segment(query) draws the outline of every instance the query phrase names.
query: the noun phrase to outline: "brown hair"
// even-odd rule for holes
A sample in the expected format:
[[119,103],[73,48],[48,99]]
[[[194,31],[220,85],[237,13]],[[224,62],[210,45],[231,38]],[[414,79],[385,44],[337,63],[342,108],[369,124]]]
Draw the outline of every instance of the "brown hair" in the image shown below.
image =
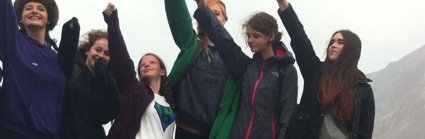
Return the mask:
[[[59,15],[59,11],[56,2],[53,0],[15,0],[14,4],[16,15],[19,21],[22,20],[22,15],[23,9],[26,4],[30,2],[36,2],[40,3],[45,6],[48,16],[48,22],[46,30],[45,39],[45,41],[51,44],[56,49],[54,50],[58,50],[55,40],[53,40],[50,36],[48,31],[49,31],[53,30],[56,25],[58,21]],[[23,23],[21,23],[19,24],[21,32],[26,35],[26,31],[24,26]]]
[[[348,30],[341,30],[334,33],[332,37],[337,33],[341,33],[343,37],[344,41],[344,46],[340,54],[336,60],[330,60],[328,56],[327,57],[324,64],[324,69],[321,80],[320,85],[319,95],[318,96],[321,104],[328,108],[336,108],[336,120],[339,124],[343,124],[352,121],[354,114],[355,86],[359,78],[365,78],[365,76],[360,76],[361,72],[359,71],[357,67],[361,52],[361,41],[359,37],[354,33]],[[328,50],[331,45],[331,42],[328,43]]]
[[85,61],[86,57],[87,59],[86,52],[90,50],[90,49],[94,44],[97,40],[102,39],[108,39],[108,35],[106,31],[98,29],[99,30],[92,30],[86,33],[84,38],[86,39],[82,41],[81,40],[78,50],[77,55],[78,55],[77,59],[80,58],[81,58]]
[[138,76],[143,82],[142,75],[140,72],[140,66],[142,59],[146,56],[152,56],[156,58],[159,62],[160,66],[161,69],[165,71],[165,75],[161,77],[161,81],[159,93],[160,93],[160,95],[164,96],[166,100],[170,105],[173,109],[174,101],[172,94],[171,89],[168,82],[167,71],[165,64],[161,58],[157,55],[153,53],[148,53],[146,54],[140,58],[137,69]]
[[274,34],[275,36],[274,40],[273,41],[273,45],[274,45],[280,42],[282,35],[282,33],[278,31],[278,25],[276,19],[272,16],[264,12],[258,12],[250,17],[248,21],[246,21],[243,25],[243,29],[247,30],[246,29],[248,26],[252,28],[257,31],[269,36]]

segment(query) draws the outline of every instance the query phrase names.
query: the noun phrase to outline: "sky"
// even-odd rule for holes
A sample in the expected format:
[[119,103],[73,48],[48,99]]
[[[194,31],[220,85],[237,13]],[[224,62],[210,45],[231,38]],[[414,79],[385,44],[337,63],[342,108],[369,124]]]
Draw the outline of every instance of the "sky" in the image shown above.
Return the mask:
[[[362,55],[359,64],[359,68],[366,73],[371,73],[382,69],[391,62],[396,61],[425,44],[425,5],[425,1],[416,0],[307,0],[288,0],[293,6],[305,28],[307,34],[312,42],[317,55],[323,59],[326,46],[332,35],[335,31],[342,29],[348,29],[358,34],[362,41]],[[51,33],[52,37],[60,40],[61,28],[64,22],[76,16],[79,20],[81,28],[81,35],[80,39],[84,39],[84,34],[93,29],[106,29],[106,25],[104,21],[101,13],[109,2],[115,4],[118,10],[122,32],[132,59],[137,62],[143,54],[150,52],[158,54],[165,62],[170,70],[179,51],[172,38],[169,28],[165,13],[164,0],[56,0],[59,7],[60,17],[57,27]],[[252,56],[252,54],[246,44],[242,28],[242,24],[253,14],[260,11],[264,11],[274,16],[278,21],[280,30],[284,35],[282,41],[289,46],[290,39],[277,14],[278,5],[275,0],[223,0],[226,4],[229,19],[225,26],[246,54]],[[196,3],[192,0],[186,0],[191,15],[196,9]],[[300,80],[300,88],[302,88],[302,77]],[[197,21],[193,20],[194,28]]]

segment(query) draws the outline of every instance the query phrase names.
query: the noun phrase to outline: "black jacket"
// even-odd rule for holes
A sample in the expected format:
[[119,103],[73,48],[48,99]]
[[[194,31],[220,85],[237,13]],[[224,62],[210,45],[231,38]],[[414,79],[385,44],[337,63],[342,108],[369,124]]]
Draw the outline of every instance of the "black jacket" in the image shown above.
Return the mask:
[[[315,54],[313,47],[304,30],[302,25],[294,11],[291,5],[284,11],[280,11],[278,12],[283,23],[291,38],[291,46],[293,49],[302,75],[304,79],[304,88],[301,101],[292,118],[288,129],[286,139],[316,139],[319,137],[320,129],[325,111],[319,102],[317,98],[319,90],[322,71],[323,69],[322,64],[319,59]],[[372,135],[374,120],[374,116],[375,110],[373,92],[368,82],[371,80],[358,80],[355,89],[355,109],[353,121],[348,125],[350,130],[350,139],[370,139]],[[365,77],[365,75],[359,71],[358,74]]]
[[232,76],[238,80],[243,80],[241,98],[240,109],[232,131],[232,138],[240,139],[245,137],[252,138],[270,139],[278,137],[283,138],[292,112],[296,106],[297,94],[297,74],[293,64],[295,60],[282,42],[276,43],[273,47],[276,56],[263,60],[260,54],[256,54],[253,59],[244,54],[227,31],[219,22],[213,12],[208,9],[198,9],[194,15],[201,27],[213,42],[225,64],[229,69]]
[[71,79],[68,81],[63,103],[62,125],[61,130],[61,139],[105,139],[106,137],[105,132],[102,126],[115,118],[119,110],[120,102],[119,93],[115,81],[110,74],[106,65],[102,61],[98,60],[95,64],[95,68],[92,74],[88,67],[83,61],[77,62],[74,67]]

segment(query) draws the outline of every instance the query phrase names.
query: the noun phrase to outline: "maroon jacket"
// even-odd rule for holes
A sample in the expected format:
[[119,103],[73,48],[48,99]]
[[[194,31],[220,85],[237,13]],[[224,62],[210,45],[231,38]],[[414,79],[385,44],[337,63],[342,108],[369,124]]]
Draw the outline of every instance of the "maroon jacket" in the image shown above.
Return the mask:
[[121,108],[118,114],[117,118],[114,122],[110,130],[107,138],[112,139],[134,139],[140,127],[141,118],[150,103],[154,99],[153,93],[148,84],[138,80],[136,77],[136,73],[134,70],[134,64],[130,57],[125,43],[119,27],[119,22],[117,14],[117,11],[114,11],[111,16],[104,15],[105,22],[108,24],[108,37],[109,43],[110,61],[109,65],[110,70],[115,76],[117,83],[119,89],[122,94],[122,99]]

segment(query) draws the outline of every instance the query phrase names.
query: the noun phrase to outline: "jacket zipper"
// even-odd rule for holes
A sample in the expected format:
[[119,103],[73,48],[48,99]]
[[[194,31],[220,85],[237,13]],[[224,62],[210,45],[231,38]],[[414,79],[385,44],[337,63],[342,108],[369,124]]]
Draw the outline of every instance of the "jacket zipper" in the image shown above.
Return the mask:
[[263,79],[264,73],[264,69],[262,68],[260,72],[260,74],[255,83],[254,89],[253,90],[253,94],[251,100],[251,116],[249,126],[246,133],[245,139],[250,139],[251,132],[253,124],[255,117],[253,116],[255,116],[254,112],[255,100],[256,92],[257,94],[258,87],[260,83]]
[[275,121],[275,117],[273,117],[272,124],[272,131],[273,139],[276,139],[276,126],[277,126]]

